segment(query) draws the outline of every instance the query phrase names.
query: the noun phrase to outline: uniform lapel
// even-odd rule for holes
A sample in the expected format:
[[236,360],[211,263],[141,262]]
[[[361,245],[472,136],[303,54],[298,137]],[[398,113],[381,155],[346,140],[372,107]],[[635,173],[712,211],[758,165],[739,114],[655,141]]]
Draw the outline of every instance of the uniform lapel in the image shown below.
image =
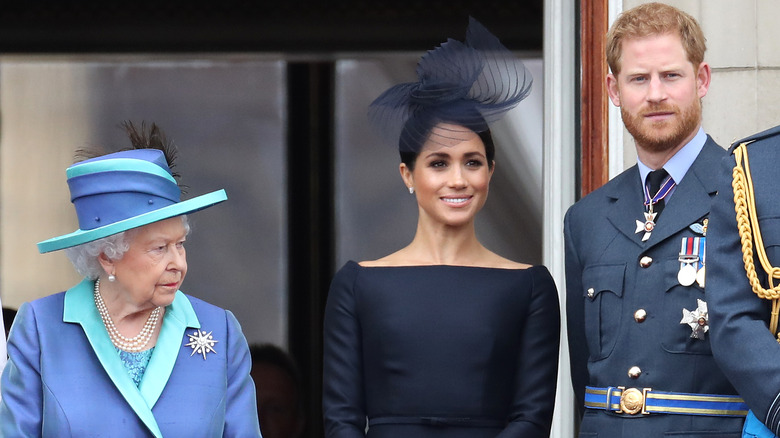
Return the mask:
[[707,215],[710,209],[711,197],[717,192],[715,173],[712,169],[717,169],[720,158],[724,155],[718,153],[721,148],[709,137],[707,142],[675,190],[672,197],[666,205],[661,217],[647,242],[649,246],[659,243]]
[[151,410],[151,406],[147,404],[134,384],[118,355],[109,337],[94,303],[93,293],[94,281],[85,278],[82,282],[67,291],[64,300],[64,322],[77,323],[81,325],[92,348],[108,376],[136,414],[156,437],[163,437]]
[[636,220],[644,220],[644,196],[641,186],[641,179],[636,165],[617,177],[614,184],[604,187],[609,189],[606,195],[615,200],[605,213],[607,218],[610,223],[630,240],[639,245],[643,244],[641,240],[643,233],[636,234]]
[[172,372],[178,356],[182,348],[185,331],[188,327],[195,328],[200,328],[199,322],[190,302],[182,292],[178,290],[172,304],[166,307],[164,319],[154,352],[140,384],[139,389],[148,406],[154,406],[162,393]]

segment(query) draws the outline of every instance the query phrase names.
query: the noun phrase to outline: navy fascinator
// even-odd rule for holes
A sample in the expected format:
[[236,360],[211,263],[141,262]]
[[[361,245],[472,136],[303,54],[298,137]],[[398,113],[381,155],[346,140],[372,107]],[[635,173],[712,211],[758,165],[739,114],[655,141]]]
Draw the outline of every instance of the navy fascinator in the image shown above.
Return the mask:
[[475,132],[486,131],[491,123],[499,119],[528,95],[531,89],[532,77],[522,62],[517,58],[493,35],[475,19],[470,16],[465,42],[450,39],[421,57],[416,70],[419,81],[395,85],[388,89],[372,102],[369,108],[369,119],[386,141],[397,142],[400,152],[419,152],[425,142],[430,140],[443,145],[452,145],[463,141]]

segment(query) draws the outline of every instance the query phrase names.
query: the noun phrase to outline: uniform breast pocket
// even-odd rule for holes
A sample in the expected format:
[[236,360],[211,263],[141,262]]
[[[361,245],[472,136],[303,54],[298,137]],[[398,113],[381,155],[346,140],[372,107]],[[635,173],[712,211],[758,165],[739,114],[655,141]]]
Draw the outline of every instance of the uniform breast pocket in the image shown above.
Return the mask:
[[614,348],[621,323],[625,270],[626,264],[590,265],[583,270],[582,276],[586,338],[591,356],[591,360],[598,360],[608,357]]
[[[711,350],[708,331],[703,331],[704,327],[708,327],[708,320],[704,319],[699,323],[699,316],[707,318],[706,295],[701,287],[695,282],[688,286],[684,286],[678,282],[678,274],[680,270],[680,263],[678,259],[664,260],[664,272],[662,286],[665,291],[663,297],[663,310],[660,316],[662,331],[661,343],[664,350],[671,353],[711,355]],[[688,323],[694,319],[698,325],[692,326]],[[694,338],[694,328],[698,331],[698,335]],[[682,321],[687,315],[686,322]]]

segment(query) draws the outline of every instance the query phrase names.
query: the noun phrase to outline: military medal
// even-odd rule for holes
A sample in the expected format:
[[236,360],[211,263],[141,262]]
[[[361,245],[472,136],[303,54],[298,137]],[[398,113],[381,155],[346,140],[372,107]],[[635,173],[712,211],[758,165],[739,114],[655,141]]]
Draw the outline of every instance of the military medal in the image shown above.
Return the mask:
[[705,273],[701,272],[701,282],[698,277],[700,269],[703,265],[702,256],[704,252],[704,237],[683,237],[681,243],[681,250],[678,257],[680,264],[680,269],[677,276],[679,283],[684,286],[690,286],[695,282],[699,281],[699,285],[703,287],[703,277]]
[[701,340],[705,340],[705,334],[709,329],[707,303],[701,299],[697,299],[697,309],[690,311],[683,307],[683,317],[680,324],[686,324],[690,326],[692,330],[691,338]]
[[696,281],[699,285],[701,288],[705,288],[705,268],[703,267],[697,271],[696,277]]
[[[698,284],[702,289],[705,288],[705,276],[706,254],[706,237],[700,237],[699,240],[699,268],[696,275],[696,280]],[[706,220],[705,218],[704,231],[706,234]]]
[[652,212],[652,205],[651,210],[644,213],[645,221],[636,220],[636,229],[635,233],[645,232],[642,238],[642,242],[648,240],[655,225],[655,218],[658,214]]
[[653,196],[650,195],[648,186],[644,186],[644,204],[647,210],[643,213],[644,217],[644,221],[636,220],[636,234],[643,232],[642,241],[648,241],[655,226],[655,221],[658,213],[654,212],[653,206],[666,197],[676,185],[670,175],[664,181],[657,193]]
[[696,277],[697,271],[692,265],[692,263],[687,262],[683,262],[681,268],[678,273],[677,277],[680,284],[684,286],[690,286],[696,281]]
[[708,218],[704,218],[701,223],[693,223],[688,227],[694,232],[701,235],[698,244],[695,244],[699,247],[698,254],[698,267],[695,278],[697,283],[701,288],[705,288],[705,271],[706,273],[705,264],[706,254],[705,250],[706,246],[706,236],[708,225]]

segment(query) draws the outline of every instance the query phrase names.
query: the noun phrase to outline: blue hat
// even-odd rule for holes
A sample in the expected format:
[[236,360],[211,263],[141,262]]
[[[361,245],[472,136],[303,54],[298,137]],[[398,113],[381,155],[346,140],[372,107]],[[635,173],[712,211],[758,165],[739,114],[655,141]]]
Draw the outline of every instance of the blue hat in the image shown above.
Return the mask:
[[165,219],[201,210],[226,200],[227,196],[224,190],[219,190],[181,202],[181,191],[168,165],[163,152],[158,149],[134,149],[109,154],[80,162],[69,167],[66,172],[68,185],[79,222],[79,229],[72,233],[52,238],[38,243],[39,252],[44,253],[75,246]]

